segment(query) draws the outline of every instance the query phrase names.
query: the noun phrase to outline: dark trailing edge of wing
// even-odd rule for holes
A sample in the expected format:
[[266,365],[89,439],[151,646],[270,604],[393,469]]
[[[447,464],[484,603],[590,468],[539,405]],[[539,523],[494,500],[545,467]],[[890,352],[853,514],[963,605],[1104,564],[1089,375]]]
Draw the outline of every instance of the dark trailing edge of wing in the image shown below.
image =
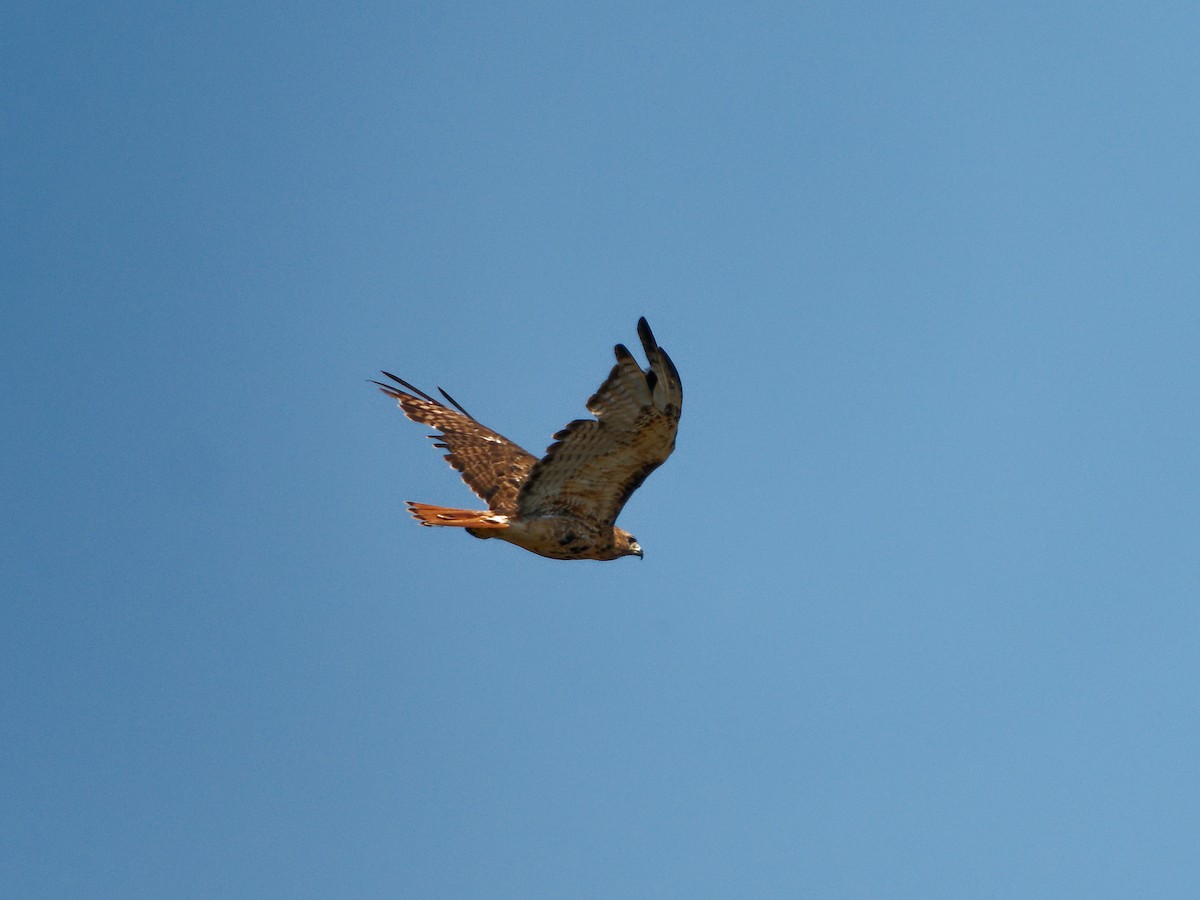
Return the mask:
[[662,461],[655,461],[647,464],[642,468],[634,473],[624,487],[619,495],[618,510],[623,508],[632,495],[657,468],[661,466]]

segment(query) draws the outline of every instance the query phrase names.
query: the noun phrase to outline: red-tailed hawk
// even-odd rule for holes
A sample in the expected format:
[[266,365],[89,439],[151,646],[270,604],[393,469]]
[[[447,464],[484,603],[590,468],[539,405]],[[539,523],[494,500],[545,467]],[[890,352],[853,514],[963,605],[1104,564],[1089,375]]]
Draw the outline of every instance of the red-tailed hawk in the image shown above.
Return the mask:
[[644,371],[624,344],[614,347],[617,364],[586,405],[596,418],[575,420],[554,435],[554,442],[541,460],[474,419],[445,390],[438,389],[450,407],[388,372],[382,373],[404,389],[378,382],[382,391],[397,400],[406,417],[436,429],[435,446],[449,451],[444,458],[462,474],[463,481],[490,507],[485,511],[464,510],[408,501],[409,512],[423,525],[461,527],[476,538],[498,538],[548,558],[610,560],[625,556],[643,556],[642,549],[632,534],[614,524],[624,504],[650,473],[664,462],[674,448],[682,401],[680,376],[668,355],[657,344],[644,317],[636,327],[650,367]]

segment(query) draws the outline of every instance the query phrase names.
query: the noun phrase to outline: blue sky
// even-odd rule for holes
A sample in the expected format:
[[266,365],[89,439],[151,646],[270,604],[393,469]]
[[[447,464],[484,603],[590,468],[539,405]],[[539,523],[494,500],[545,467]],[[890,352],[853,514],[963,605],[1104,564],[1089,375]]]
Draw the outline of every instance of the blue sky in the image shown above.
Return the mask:
[[[1200,167],[1200,14],[1188,4],[233,4],[14,4],[3,15],[3,437],[0,441],[3,723],[0,886],[19,897],[934,897],[1189,896],[1200,879],[1200,495]],[[404,499],[468,506],[472,496],[414,426],[367,382],[383,367],[429,389],[441,384],[485,423],[537,453],[576,416],[644,314],[682,371],[687,395],[677,454],[633,497],[621,520],[647,548],[644,562],[560,563],[410,522]]]

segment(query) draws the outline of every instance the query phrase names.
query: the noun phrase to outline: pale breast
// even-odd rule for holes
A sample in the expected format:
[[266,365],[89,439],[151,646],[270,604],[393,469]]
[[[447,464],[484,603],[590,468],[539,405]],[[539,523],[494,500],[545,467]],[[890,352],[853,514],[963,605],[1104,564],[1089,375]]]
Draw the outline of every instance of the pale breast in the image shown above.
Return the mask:
[[589,559],[606,560],[614,558],[612,528],[599,529],[594,523],[568,516],[536,516],[512,521],[509,528],[497,532],[495,536],[542,556],[555,559]]

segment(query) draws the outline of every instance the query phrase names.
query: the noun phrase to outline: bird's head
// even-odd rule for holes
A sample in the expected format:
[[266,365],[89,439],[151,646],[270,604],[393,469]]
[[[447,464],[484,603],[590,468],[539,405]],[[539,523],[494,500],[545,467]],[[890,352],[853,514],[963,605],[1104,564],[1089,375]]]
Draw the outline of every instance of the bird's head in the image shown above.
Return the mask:
[[614,528],[614,548],[619,556],[636,556],[642,559],[644,555],[641,547],[634,536],[625,530],[618,528]]

